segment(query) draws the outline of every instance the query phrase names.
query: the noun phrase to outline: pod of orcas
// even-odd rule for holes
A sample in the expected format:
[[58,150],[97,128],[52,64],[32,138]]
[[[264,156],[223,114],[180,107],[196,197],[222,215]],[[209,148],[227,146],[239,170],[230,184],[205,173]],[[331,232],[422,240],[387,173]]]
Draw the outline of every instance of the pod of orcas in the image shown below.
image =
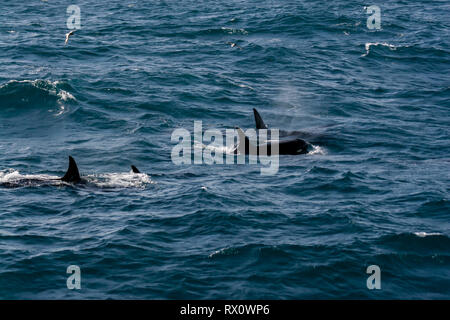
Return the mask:
[[[45,186],[54,185],[58,185],[57,182],[60,181],[71,184],[76,185],[80,184],[83,185],[87,185],[88,181],[80,176],[79,170],[77,165],[73,157],[69,156],[69,166],[66,172],[63,177],[59,178],[47,178],[40,176],[25,176],[20,179],[16,179],[11,182],[6,182],[0,183],[0,186],[8,188],[15,188],[25,186],[40,186],[47,185]],[[140,172],[133,164],[131,167],[133,173],[138,174]]]
[[[275,154],[284,155],[290,155],[307,154],[308,143],[300,138],[287,139],[275,141],[267,141],[261,144],[253,144],[241,128],[236,127],[238,134],[239,141],[234,150],[235,154],[239,153],[249,155],[261,155],[259,154],[270,156]],[[80,175],[78,167],[73,157],[69,155],[69,166],[66,172],[62,178],[52,179],[53,181],[58,180],[68,183],[74,184],[87,183]],[[269,128],[264,122],[258,111],[255,108],[253,109],[256,127],[257,130]],[[291,131],[293,132],[279,130],[279,137],[286,137],[303,134],[301,132]],[[138,174],[142,173],[135,167],[137,166],[131,165],[131,169],[133,173]]]
[[[78,167],[73,157],[69,155],[69,166],[67,171],[63,177],[58,180],[60,180],[69,183],[82,183],[86,182],[81,178],[78,168]],[[132,168],[133,173],[140,173],[140,171],[133,165],[131,165],[131,170]]]

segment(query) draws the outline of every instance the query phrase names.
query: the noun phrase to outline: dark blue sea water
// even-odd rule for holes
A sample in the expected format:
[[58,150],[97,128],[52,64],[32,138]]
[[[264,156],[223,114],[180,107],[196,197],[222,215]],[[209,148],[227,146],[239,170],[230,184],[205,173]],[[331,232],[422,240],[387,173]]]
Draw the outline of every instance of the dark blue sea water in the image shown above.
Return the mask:
[[[167,299],[255,299],[404,298],[411,299],[450,299],[450,225],[449,218],[450,138],[450,6],[448,1],[385,1],[377,3],[358,1],[269,1],[139,0],[6,1],[0,3],[0,298],[7,299]],[[171,134],[177,127],[193,131],[194,121],[203,121],[203,128],[254,128],[252,108],[257,108],[270,127],[313,133],[312,149],[307,155],[281,156],[279,172],[272,176],[261,176],[260,165],[175,165],[171,160]],[[59,183],[24,183],[64,175],[70,154],[77,160],[82,176],[91,183],[82,186]],[[81,11],[81,26],[65,45],[67,5],[77,4]],[[381,7],[381,30],[368,30],[365,7],[373,4]],[[69,290],[66,285],[68,265],[78,265],[81,270],[81,290]],[[381,290],[368,290],[366,267],[377,264],[381,271]],[[129,172],[132,163],[145,173],[137,176]]]

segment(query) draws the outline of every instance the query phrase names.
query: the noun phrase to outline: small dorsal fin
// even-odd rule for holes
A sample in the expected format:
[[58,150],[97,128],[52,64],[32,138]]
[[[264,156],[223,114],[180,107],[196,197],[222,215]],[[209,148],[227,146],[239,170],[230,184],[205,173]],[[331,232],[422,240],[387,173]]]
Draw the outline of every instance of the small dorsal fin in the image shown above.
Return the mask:
[[131,168],[134,174],[135,172],[136,174],[141,173],[138,169],[136,169],[138,168],[133,165],[131,165]]
[[76,163],[74,159],[70,156],[69,157],[69,167],[65,175],[61,179],[62,181],[76,183],[81,181],[81,180],[78,168]]
[[268,129],[268,128],[264,122],[262,118],[258,112],[255,108],[253,108],[254,116],[256,125],[256,129]]

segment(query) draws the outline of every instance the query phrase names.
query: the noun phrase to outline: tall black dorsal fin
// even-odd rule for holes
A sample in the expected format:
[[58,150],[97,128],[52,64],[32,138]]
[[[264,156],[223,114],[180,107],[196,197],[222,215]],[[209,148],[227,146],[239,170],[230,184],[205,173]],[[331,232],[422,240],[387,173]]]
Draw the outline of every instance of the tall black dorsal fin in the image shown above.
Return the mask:
[[133,165],[131,165],[131,168],[134,174],[135,172],[136,174],[141,173],[138,169],[136,169],[138,168]]
[[81,181],[81,180],[78,168],[76,163],[74,159],[70,156],[69,157],[69,167],[65,175],[61,179],[62,181],[76,183]]
[[258,112],[255,108],[253,108],[254,116],[256,125],[256,129],[268,129],[268,128],[264,122],[262,118]]

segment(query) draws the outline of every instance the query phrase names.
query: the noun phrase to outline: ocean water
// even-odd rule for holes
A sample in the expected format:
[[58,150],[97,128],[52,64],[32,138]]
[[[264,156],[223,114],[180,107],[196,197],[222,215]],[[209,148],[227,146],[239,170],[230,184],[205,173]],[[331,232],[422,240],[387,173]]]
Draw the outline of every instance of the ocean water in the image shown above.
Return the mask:
[[[19,2],[10,0],[0,2],[0,299],[450,299],[450,173],[450,6],[448,1],[385,1],[376,4],[360,1],[247,0],[201,1],[78,0],[82,27],[64,44],[70,2],[57,0]],[[204,129],[254,128],[252,108],[257,108],[270,127],[311,133],[311,149],[307,155],[281,156],[278,174],[261,176],[261,165],[176,165],[171,161],[172,132],[179,127],[193,132],[194,121],[202,121]],[[64,175],[70,154],[75,158],[87,185],[72,185],[48,180]],[[381,29],[368,29],[365,5],[380,5]],[[376,264],[381,270],[381,289],[368,290],[366,268]],[[80,266],[81,290],[69,290],[66,285],[69,265]],[[134,164],[144,173],[134,176],[129,165]]]

